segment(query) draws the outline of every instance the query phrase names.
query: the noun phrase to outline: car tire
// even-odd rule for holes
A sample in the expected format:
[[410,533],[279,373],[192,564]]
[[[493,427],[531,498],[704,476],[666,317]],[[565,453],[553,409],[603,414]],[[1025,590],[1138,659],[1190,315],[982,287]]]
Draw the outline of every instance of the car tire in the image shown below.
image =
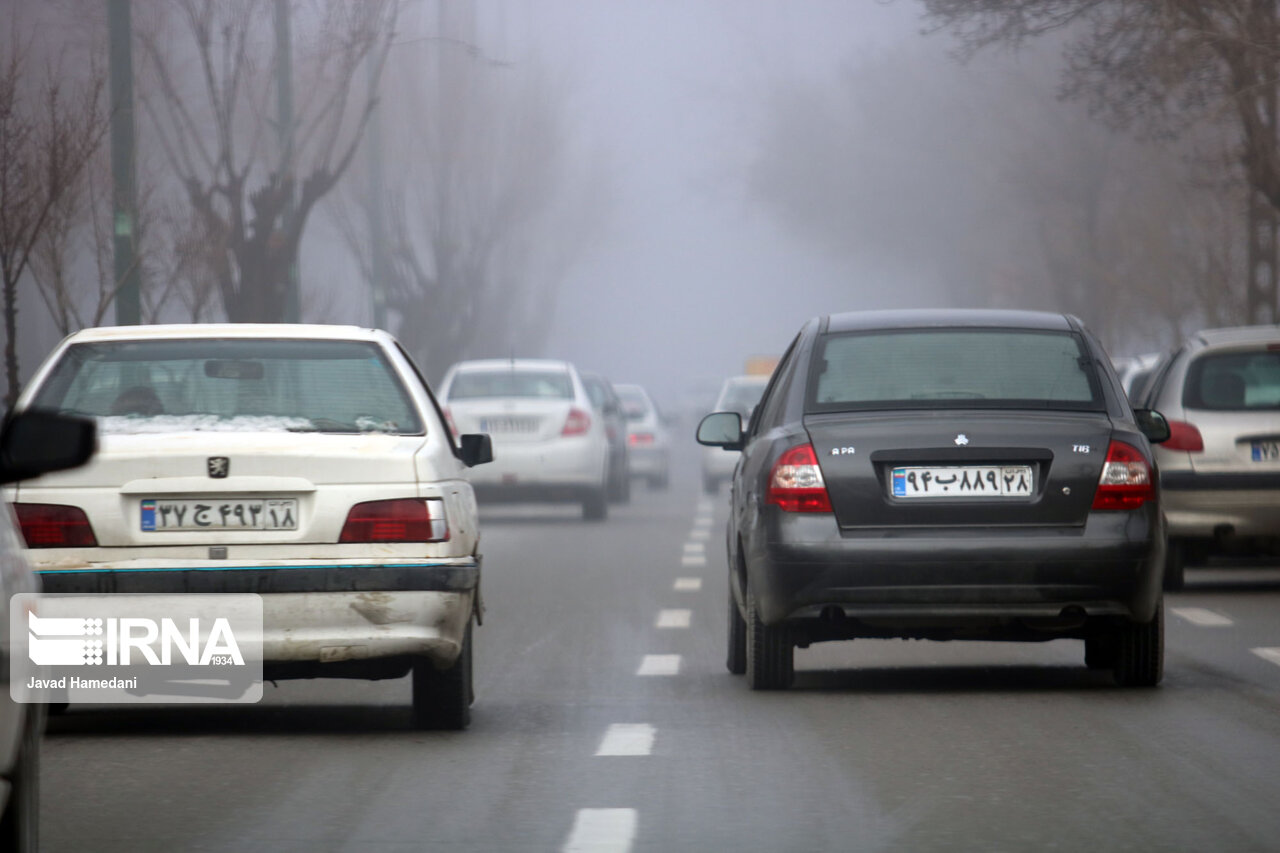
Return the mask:
[[582,518],[587,521],[604,520],[608,515],[607,487],[601,488],[590,492],[582,499]]
[[738,609],[733,593],[731,576],[729,581],[728,598],[728,640],[727,669],[732,675],[744,675],[747,670],[747,626]]
[[1116,653],[1114,676],[1117,683],[1123,686],[1150,687],[1157,685],[1163,678],[1164,635],[1163,602],[1157,606],[1156,615],[1148,623],[1131,623],[1118,628],[1115,635]]
[[1101,632],[1086,637],[1084,641],[1085,651],[1085,665],[1092,670],[1114,670],[1117,657],[1117,646],[1115,632]]
[[1181,540],[1171,539],[1167,541],[1163,579],[1163,590],[1168,591],[1177,591],[1184,589],[1185,581],[1186,546]]
[[414,661],[412,674],[413,721],[415,728],[433,730],[465,730],[469,724],[471,716],[470,708],[474,698],[472,678],[473,674],[472,626],[468,623],[459,655],[452,666],[443,670],[437,668],[430,659],[420,658]]
[[3,816],[0,820],[0,850],[34,853],[38,848],[39,796],[39,754],[43,723],[43,716],[36,705],[25,705],[26,712],[18,753],[10,779],[10,790]]
[[745,675],[751,690],[778,690],[788,688],[794,679],[794,650],[789,631],[785,626],[766,626],[760,618],[754,594],[748,585],[747,595]]
[[715,478],[704,474],[703,481],[703,489],[705,494],[710,495],[716,495],[719,491],[719,481]]
[[616,504],[627,504],[630,499],[630,479],[625,467],[615,467],[611,470],[607,489],[609,501]]
[[655,491],[668,489],[668,473],[664,471],[662,474],[648,477],[648,485],[649,489]]

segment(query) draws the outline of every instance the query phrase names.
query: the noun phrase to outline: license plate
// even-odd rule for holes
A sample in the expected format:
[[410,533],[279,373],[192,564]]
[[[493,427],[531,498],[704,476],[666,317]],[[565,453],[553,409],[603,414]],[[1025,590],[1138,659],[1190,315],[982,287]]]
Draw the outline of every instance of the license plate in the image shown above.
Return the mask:
[[147,499],[141,501],[141,530],[145,532],[210,530],[296,530],[298,516],[296,499],[245,499],[191,500]]
[[896,498],[1029,497],[1033,494],[1033,477],[1031,465],[1004,466],[894,467],[890,473],[890,494]]
[[536,418],[520,417],[501,417],[480,418],[479,423],[480,432],[489,433],[536,433],[538,423]]
[[1252,441],[1251,455],[1252,461],[1271,461],[1280,460],[1280,441],[1272,440],[1266,441]]

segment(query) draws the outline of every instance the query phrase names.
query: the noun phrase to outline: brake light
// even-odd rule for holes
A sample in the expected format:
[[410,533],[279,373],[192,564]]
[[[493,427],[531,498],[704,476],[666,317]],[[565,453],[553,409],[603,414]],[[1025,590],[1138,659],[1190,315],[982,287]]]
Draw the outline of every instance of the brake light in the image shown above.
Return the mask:
[[1097,488],[1092,508],[1096,510],[1133,510],[1154,499],[1156,495],[1151,469],[1142,453],[1136,448],[1126,443],[1114,440],[1110,444]]
[[654,435],[647,433],[633,433],[628,436],[629,444],[633,446],[645,446],[654,444]]
[[563,436],[568,436],[583,435],[589,431],[591,424],[591,418],[586,412],[575,407],[570,410],[561,434]]
[[82,547],[95,547],[97,543],[92,527],[84,511],[76,506],[17,503],[14,507],[27,548]]
[[815,452],[810,444],[804,444],[790,449],[781,455],[771,472],[766,497],[766,503],[777,505],[786,512],[831,512],[832,508]]
[[339,543],[432,542],[449,540],[449,532],[442,498],[424,499],[394,499],[358,503],[350,509],[339,539]]
[[1169,421],[1170,437],[1160,445],[1166,449],[1190,452],[1202,452],[1204,448],[1203,438],[1198,428],[1189,423],[1180,421]]

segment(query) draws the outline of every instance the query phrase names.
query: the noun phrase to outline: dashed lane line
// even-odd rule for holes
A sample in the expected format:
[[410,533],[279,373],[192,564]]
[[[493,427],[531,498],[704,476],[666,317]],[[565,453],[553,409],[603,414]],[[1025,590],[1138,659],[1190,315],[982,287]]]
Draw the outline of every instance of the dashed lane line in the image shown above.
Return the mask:
[[708,564],[705,555],[697,554],[686,554],[682,557],[681,564],[684,567],[704,567]]
[[659,611],[654,627],[661,629],[684,629],[690,626],[692,610],[687,609],[664,609]]
[[673,676],[679,673],[681,662],[681,656],[677,654],[668,654],[666,655],[645,655],[637,671],[636,676]]
[[562,849],[563,853],[629,853],[635,838],[638,814],[634,808],[590,808],[577,811],[571,832]]
[[1251,650],[1254,654],[1276,665],[1280,665],[1280,647],[1259,647]]
[[699,591],[702,587],[702,578],[698,577],[681,577],[674,580],[673,589],[676,591]]
[[1188,622],[1201,627],[1220,627],[1234,624],[1231,619],[1213,611],[1204,608],[1185,607],[1181,608],[1171,608],[1170,612]]
[[700,515],[696,517],[693,522],[694,527],[697,528],[710,527],[712,523],[712,519],[710,515]]
[[652,753],[656,732],[655,728],[648,724],[612,724],[608,728],[595,754],[602,757],[625,756],[647,756]]
[[710,529],[707,527],[695,527],[690,531],[689,536],[690,540],[706,540],[710,538]]
[[706,549],[706,542],[684,542],[683,549],[686,554],[691,553],[703,553]]

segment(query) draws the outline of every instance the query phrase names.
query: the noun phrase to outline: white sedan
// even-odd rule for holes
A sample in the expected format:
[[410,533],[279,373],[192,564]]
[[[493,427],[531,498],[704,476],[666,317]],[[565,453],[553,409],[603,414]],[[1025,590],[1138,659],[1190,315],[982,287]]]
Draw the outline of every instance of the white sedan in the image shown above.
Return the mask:
[[486,436],[464,436],[456,446],[427,385],[401,346],[387,332],[338,326],[222,324],[100,328],[81,331],[63,341],[40,368],[16,404],[95,417],[100,431],[99,454],[85,467],[20,483],[9,493],[46,593],[259,593],[263,602],[264,678],[319,677],[390,678],[412,673],[413,721],[423,728],[465,728],[471,716],[471,625],[481,617],[477,506],[464,470],[492,457]]
[[591,399],[575,367],[569,362],[537,359],[466,360],[449,368],[442,382],[441,395],[456,431],[490,434],[496,462],[470,475],[481,501],[537,501],[581,503],[583,518],[596,521],[607,516],[610,447],[603,419],[594,415]]

